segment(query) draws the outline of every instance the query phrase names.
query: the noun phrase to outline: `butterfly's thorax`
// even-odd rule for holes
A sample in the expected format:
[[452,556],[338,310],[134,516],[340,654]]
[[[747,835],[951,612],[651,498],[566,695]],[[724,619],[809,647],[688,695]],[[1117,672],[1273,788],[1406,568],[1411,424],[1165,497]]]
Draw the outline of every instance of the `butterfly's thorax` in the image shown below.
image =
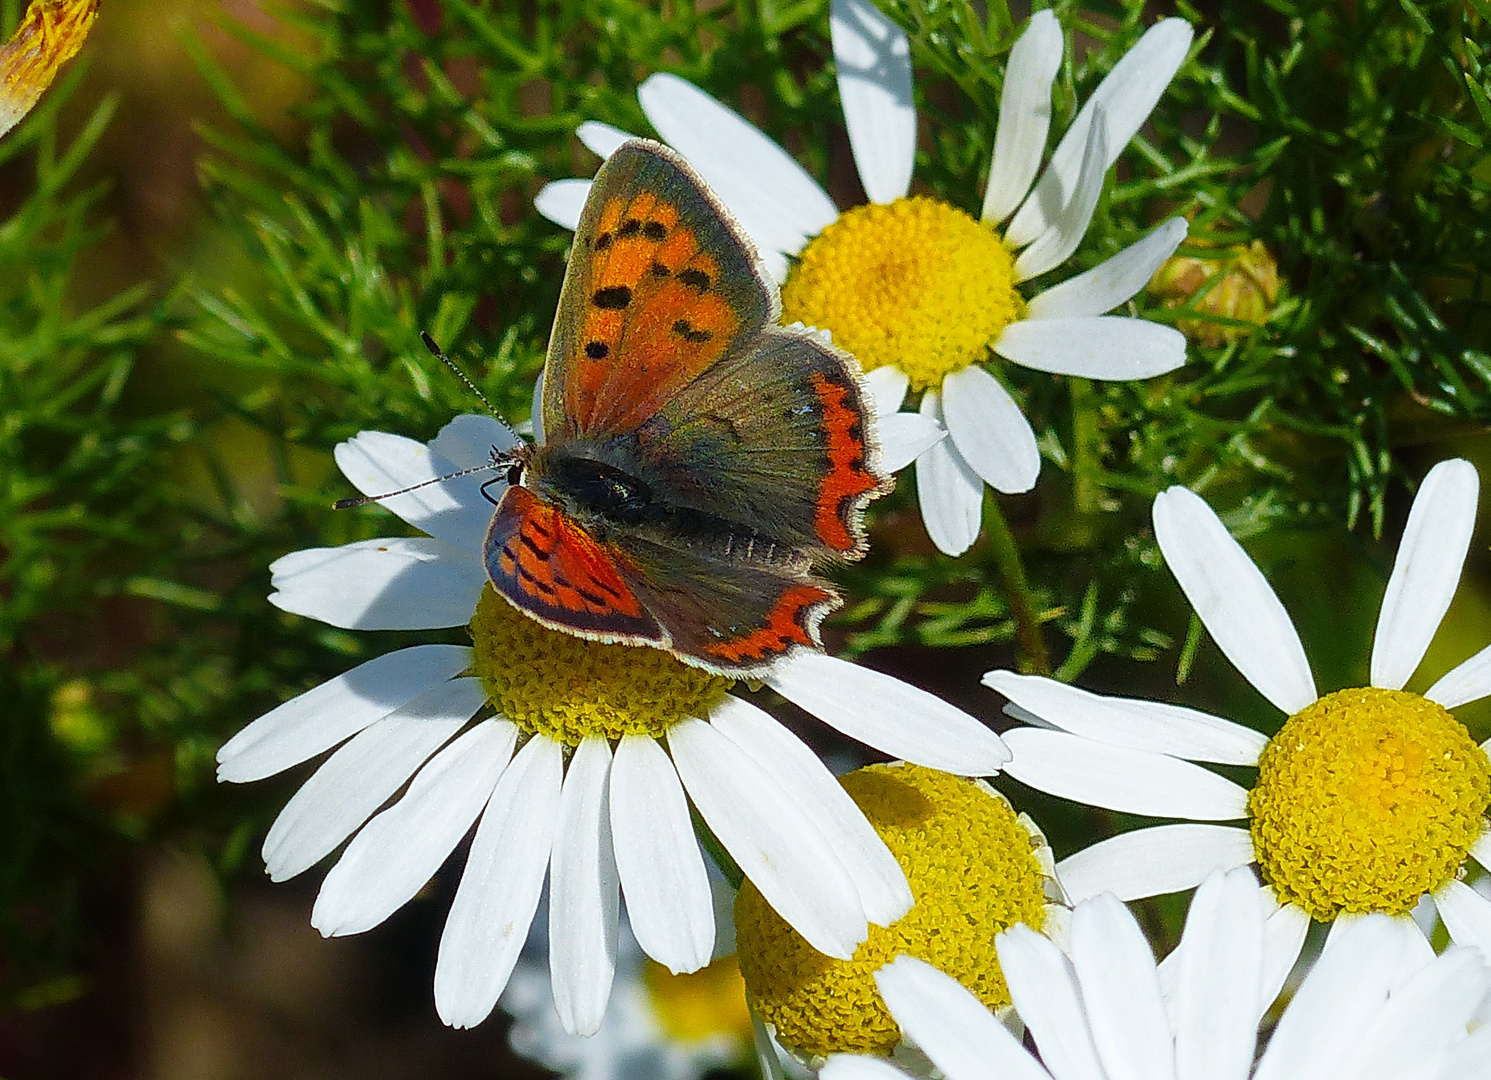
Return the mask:
[[603,543],[619,534],[664,537],[702,551],[770,565],[806,562],[794,548],[763,532],[756,524],[737,521],[717,511],[728,502],[712,491],[712,506],[705,507],[695,493],[679,488],[666,468],[649,468],[638,450],[634,435],[598,440],[580,439],[561,444],[533,448],[525,465],[524,484],[538,497],[558,507]]

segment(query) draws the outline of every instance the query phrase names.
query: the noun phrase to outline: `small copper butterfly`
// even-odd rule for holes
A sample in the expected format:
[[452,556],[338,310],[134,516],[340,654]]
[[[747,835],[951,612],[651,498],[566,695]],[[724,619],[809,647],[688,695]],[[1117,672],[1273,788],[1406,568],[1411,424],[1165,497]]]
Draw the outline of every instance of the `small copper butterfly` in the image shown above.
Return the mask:
[[870,401],[854,359],[811,331],[776,326],[781,302],[749,239],[683,158],[660,144],[635,139],[621,146],[599,170],[578,225],[546,358],[541,401],[542,443],[518,448],[484,544],[484,559],[493,586],[512,604],[545,625],[596,640],[660,646],[696,667],[734,676],[757,675],[793,649],[821,647],[817,626],[841,598],[810,569],[822,559],[858,559],[867,548],[862,516],[866,503],[890,489],[872,434]]

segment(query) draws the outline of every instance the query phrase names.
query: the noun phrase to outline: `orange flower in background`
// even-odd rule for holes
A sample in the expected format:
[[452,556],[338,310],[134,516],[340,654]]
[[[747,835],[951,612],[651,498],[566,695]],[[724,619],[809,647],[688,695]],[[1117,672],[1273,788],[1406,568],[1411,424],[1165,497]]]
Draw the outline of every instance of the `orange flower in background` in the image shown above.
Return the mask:
[[97,16],[97,0],[32,0],[14,35],[0,47],[0,135],[5,134],[27,114],[53,80],[61,65],[77,53]]

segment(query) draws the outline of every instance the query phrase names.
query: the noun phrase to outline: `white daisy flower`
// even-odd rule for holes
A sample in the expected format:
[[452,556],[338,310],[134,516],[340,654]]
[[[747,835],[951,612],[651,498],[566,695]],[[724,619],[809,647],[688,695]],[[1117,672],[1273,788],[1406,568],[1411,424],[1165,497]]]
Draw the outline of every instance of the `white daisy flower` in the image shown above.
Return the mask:
[[[219,780],[260,780],[337,748],[292,798],[265,838],[264,861],[275,881],[302,873],[355,834],[322,884],[311,922],[328,937],[374,928],[418,892],[480,819],[439,948],[434,984],[437,1011],[453,1027],[473,1026],[488,1016],[510,975],[549,873],[551,962],[556,1007],[566,1030],[587,1034],[599,1028],[614,978],[619,891],[643,951],[673,972],[694,971],[709,962],[715,938],[714,906],[689,804],[743,872],[815,949],[847,958],[875,924],[893,922],[911,906],[911,893],[895,860],[818,757],[769,714],[727,691],[731,684],[653,648],[605,645],[541,627],[488,589],[481,551],[493,508],[480,490],[491,474],[479,472],[384,499],[382,504],[427,536],[373,540],[288,554],[273,565],[274,605],[348,630],[413,630],[470,626],[473,646],[427,644],[379,656],[271,710],[228,741],[219,752]],[[891,755],[957,773],[991,775],[1009,756],[1000,740],[973,717],[899,680],[824,655],[806,654],[778,666],[764,683],[847,735]],[[397,490],[487,462],[513,438],[487,416],[460,416],[427,445],[395,435],[368,431],[337,447],[335,460],[351,482],[367,495]]]
[[[1069,126],[1037,183],[1050,123],[1052,85],[1063,56],[1063,34],[1051,11],[1037,12],[1010,54],[981,222],[936,198],[909,196],[916,137],[909,44],[904,34],[867,0],[831,0],[831,28],[839,88],[854,157],[870,203],[841,214],[827,194],[777,143],[699,89],[671,74],[655,74],[638,89],[641,106],[656,131],[695,166],[755,240],[770,271],[783,283],[784,320],[825,329],[864,366],[879,409],[887,469],[894,472],[914,460],[923,520],[936,546],[953,556],[970,548],[980,529],[984,484],[1006,493],[1028,491],[1041,467],[1035,434],[1008,390],[983,365],[990,355],[1040,371],[1098,379],[1146,379],[1184,364],[1185,340],[1177,330],[1141,319],[1106,314],[1133,298],[1185,237],[1186,221],[1175,217],[1095,268],[1028,298],[1016,287],[1064,264],[1082,242],[1108,170],[1146,119],[1187,54],[1193,30],[1183,19],[1162,19],[1115,65]],[[548,184],[535,200],[540,213],[573,230],[590,182],[569,180]],[[628,136],[604,124],[585,123],[576,134],[603,158]],[[918,414],[947,428],[949,439],[899,413],[910,392],[921,392]]]
[[[1432,1080],[1459,1080],[1486,1075],[1491,1027],[1470,1031],[1491,988],[1491,974],[1479,949],[1455,948],[1436,958],[1421,939],[1394,920],[1378,915],[1358,920],[1332,942],[1291,1000],[1262,1051],[1258,1054],[1259,992],[1266,963],[1265,929],[1252,875],[1245,870],[1209,878],[1194,898],[1180,949],[1158,967],[1134,916],[1111,894],[1085,901],[1074,911],[1070,957],[1040,935],[1018,926],[1000,936],[997,947],[1019,1013],[1040,1052],[1038,1059],[965,988],[929,964],[904,956],[879,971],[876,982],[901,1026],[946,1080],[1053,1080]],[[825,1080],[899,1080],[907,1074],[880,1059],[844,1056],[831,1059],[819,1075]]]
[[[1491,649],[1481,651],[1418,695],[1402,689],[1418,667],[1455,591],[1475,521],[1479,477],[1469,462],[1451,459],[1431,469],[1415,499],[1379,615],[1370,664],[1371,686],[1319,695],[1297,633],[1276,594],[1209,505],[1186,488],[1172,487],[1157,498],[1153,514],[1158,546],[1197,614],[1230,662],[1288,718],[1273,739],[1225,719],[1175,705],[1100,696],[1042,678],[995,670],[983,681],[1013,702],[1012,714],[1036,724],[1005,733],[1014,757],[1005,772],[1035,789],[1116,811],[1179,821],[1123,833],[1079,852],[1058,865],[1058,876],[1074,900],[1110,891],[1127,900],[1191,888],[1214,869],[1256,864],[1278,903],[1277,932],[1301,942],[1310,919],[1331,922],[1379,911],[1405,920],[1429,896],[1455,941],[1491,950],[1491,902],[1462,881],[1469,858],[1491,867],[1491,759],[1448,710],[1491,694]],[[1251,791],[1195,761],[1258,768]]]

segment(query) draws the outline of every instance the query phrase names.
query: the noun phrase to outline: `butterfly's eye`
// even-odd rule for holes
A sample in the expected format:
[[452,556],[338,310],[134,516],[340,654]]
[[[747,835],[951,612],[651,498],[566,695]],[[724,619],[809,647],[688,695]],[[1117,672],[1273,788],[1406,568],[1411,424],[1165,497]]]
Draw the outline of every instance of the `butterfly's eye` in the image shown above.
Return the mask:
[[519,462],[514,462],[509,467],[507,471],[506,479],[509,486],[517,486],[521,483],[523,472],[523,465]]

